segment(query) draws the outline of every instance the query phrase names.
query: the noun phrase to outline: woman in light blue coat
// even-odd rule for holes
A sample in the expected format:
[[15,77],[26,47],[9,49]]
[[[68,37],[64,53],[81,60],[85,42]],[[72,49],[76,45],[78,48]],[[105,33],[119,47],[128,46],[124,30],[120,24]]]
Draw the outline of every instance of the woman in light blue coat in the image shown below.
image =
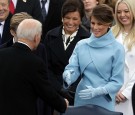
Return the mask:
[[114,110],[116,93],[118,92],[121,87],[123,83],[124,65],[124,49],[122,45],[116,41],[114,37],[110,28],[112,24],[113,20],[113,14],[112,9],[108,6],[104,4],[100,5],[99,5],[94,8],[91,17],[90,16],[91,24],[92,34],[90,38],[83,40],[79,41],[76,46],[69,60],[69,64],[67,65],[63,74],[63,78],[65,82],[67,87],[71,85],[74,81],[75,82],[80,75],[83,77],[77,87],[75,97],[75,101],[74,105],[76,106],[80,106],[88,104],[91,104],[98,105],[110,110]]

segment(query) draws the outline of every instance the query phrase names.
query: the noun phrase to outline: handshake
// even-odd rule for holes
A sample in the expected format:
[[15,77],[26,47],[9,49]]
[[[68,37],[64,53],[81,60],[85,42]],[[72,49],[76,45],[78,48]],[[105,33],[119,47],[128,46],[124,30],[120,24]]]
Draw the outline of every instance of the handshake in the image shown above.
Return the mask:
[[74,99],[74,95],[71,94],[69,89],[67,89],[61,88],[60,92],[59,92],[62,97],[66,98],[69,102],[70,105],[73,105]]

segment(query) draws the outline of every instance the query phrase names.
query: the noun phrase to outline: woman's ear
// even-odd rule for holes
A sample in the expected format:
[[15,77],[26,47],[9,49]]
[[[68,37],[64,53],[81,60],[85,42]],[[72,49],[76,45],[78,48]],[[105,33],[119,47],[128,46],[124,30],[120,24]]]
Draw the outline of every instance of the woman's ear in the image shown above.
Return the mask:
[[112,27],[112,23],[109,27],[110,29]]
[[113,27],[112,26],[112,24],[109,24],[109,28]]
[[11,29],[10,32],[13,37],[13,42],[17,42],[18,40],[17,35],[16,37],[16,32],[15,31]]
[[14,32],[11,28],[10,31],[10,32],[13,37],[17,36],[16,35],[15,30]]

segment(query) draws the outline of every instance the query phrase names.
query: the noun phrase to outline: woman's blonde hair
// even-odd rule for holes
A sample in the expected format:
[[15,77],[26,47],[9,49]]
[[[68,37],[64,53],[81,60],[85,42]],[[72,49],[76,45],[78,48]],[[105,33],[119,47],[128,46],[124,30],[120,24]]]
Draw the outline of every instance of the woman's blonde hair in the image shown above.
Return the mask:
[[130,14],[132,17],[133,18],[131,30],[130,31],[124,40],[124,44],[127,46],[128,50],[130,50],[133,48],[131,47],[135,45],[135,5],[134,0],[118,0],[115,7],[115,18],[116,24],[113,28],[112,26],[112,30],[113,32],[115,37],[117,38],[117,37],[122,30],[124,30],[124,27],[118,19],[117,14],[118,6],[121,2],[126,4],[129,10]]

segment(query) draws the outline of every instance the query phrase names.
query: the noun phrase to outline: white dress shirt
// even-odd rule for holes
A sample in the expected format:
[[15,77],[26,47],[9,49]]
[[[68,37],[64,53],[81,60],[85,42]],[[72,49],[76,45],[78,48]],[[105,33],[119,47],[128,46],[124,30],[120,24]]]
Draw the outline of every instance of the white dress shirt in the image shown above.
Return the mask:
[[5,23],[5,21],[1,22],[0,21],[1,24],[0,29],[0,33],[1,37],[2,37],[4,25]]
[[[74,39],[74,38],[76,35],[78,31],[78,30],[74,32],[74,33],[70,35],[65,33],[64,29],[62,29],[62,34],[63,42],[65,50],[67,49],[67,48]],[[68,44],[66,46],[66,42],[69,37],[70,37],[70,40]]]
[[14,8],[16,8],[17,0],[12,0],[14,5]]

